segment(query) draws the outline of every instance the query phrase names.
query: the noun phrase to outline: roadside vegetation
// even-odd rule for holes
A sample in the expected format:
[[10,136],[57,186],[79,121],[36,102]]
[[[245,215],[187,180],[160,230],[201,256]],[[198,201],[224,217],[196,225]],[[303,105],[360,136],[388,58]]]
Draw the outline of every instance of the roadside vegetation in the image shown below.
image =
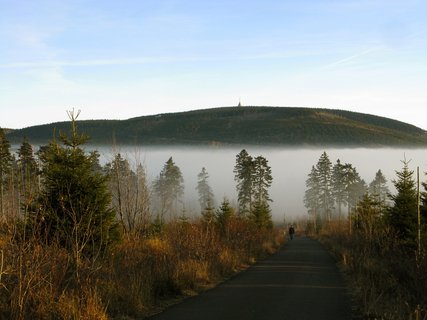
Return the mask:
[[[315,236],[334,253],[346,273],[361,315],[368,319],[427,319],[427,183],[418,184],[418,180],[409,166],[410,161],[405,159],[401,170],[396,172],[396,177],[392,182],[397,192],[391,194],[386,185],[386,179],[379,169],[374,179],[368,186],[359,176],[356,169],[350,164],[343,164],[338,160],[333,166],[324,152],[318,162],[312,169],[308,176],[305,203],[311,217],[307,226],[309,232]],[[347,209],[344,215],[343,207]]]
[[200,214],[192,217],[186,213],[180,202],[184,185],[180,170],[171,157],[151,185],[148,180],[143,165],[139,163],[132,165],[117,152],[111,161],[101,166],[98,152],[86,153],[83,147],[88,137],[79,133],[77,126],[78,113],[70,112],[71,130],[34,153],[30,143],[24,139],[17,153],[12,155],[4,130],[0,131],[0,319],[140,319],[183,297],[195,294],[212,286],[266,255],[276,251],[283,240],[282,234],[274,230],[271,220],[268,191],[272,178],[268,161],[261,156],[253,158],[245,152],[245,161],[240,163],[236,160],[235,172],[238,192],[246,196],[239,197],[239,207],[234,208],[225,197],[218,206],[209,185],[209,176],[205,168],[200,169],[197,188],[200,204]]

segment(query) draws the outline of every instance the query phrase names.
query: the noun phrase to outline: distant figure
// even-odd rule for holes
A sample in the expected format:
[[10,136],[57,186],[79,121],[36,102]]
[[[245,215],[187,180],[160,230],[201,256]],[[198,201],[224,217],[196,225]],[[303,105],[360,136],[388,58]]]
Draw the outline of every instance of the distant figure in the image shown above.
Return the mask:
[[292,240],[295,232],[295,230],[292,224],[289,228],[289,234],[290,240]]

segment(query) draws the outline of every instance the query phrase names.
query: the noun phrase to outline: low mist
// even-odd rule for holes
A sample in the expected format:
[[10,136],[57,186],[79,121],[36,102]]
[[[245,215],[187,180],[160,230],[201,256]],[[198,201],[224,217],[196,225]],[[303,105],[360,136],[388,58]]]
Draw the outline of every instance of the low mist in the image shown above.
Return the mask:
[[274,221],[279,222],[296,218],[306,216],[306,210],[303,203],[304,193],[306,189],[305,182],[312,166],[316,164],[321,154],[326,151],[333,165],[339,158],[342,163],[351,163],[368,185],[374,178],[376,173],[380,168],[388,182],[390,190],[394,194],[392,182],[396,177],[395,170],[400,171],[403,165],[401,161],[406,158],[409,162],[410,169],[416,171],[417,165],[420,169],[421,181],[426,181],[427,161],[427,149],[400,149],[380,148],[376,149],[366,148],[347,149],[341,148],[325,148],[303,149],[248,147],[183,147],[178,146],[166,147],[129,146],[112,149],[105,147],[90,146],[87,148],[99,150],[101,157],[101,164],[111,161],[115,153],[119,152],[133,165],[140,163],[145,166],[150,183],[158,176],[166,161],[171,157],[183,174],[185,189],[183,205],[188,215],[194,215],[199,214],[200,210],[196,188],[198,174],[204,166],[209,174],[209,182],[215,197],[215,206],[219,205],[223,198],[227,197],[233,205],[237,204],[236,184],[233,171],[235,164],[236,155],[244,148],[254,157],[261,155],[267,159],[272,170],[273,181],[270,191],[272,213]]

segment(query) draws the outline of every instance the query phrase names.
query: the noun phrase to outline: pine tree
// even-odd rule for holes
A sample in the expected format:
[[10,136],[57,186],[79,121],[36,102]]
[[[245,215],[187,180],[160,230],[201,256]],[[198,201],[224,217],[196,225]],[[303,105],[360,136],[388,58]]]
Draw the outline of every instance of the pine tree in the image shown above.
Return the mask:
[[350,212],[353,207],[355,207],[361,198],[367,191],[367,187],[365,182],[360,176],[355,167],[350,164],[345,164],[345,183],[346,187],[347,197],[346,201]]
[[334,200],[332,194],[331,180],[332,172],[332,165],[326,152],[323,152],[316,165],[316,170],[319,183],[319,206],[321,215],[326,219],[329,220],[331,219],[331,213],[334,204]]
[[376,201],[381,208],[384,208],[386,204],[386,200],[389,193],[390,193],[389,189],[387,185],[387,180],[380,169],[376,172],[376,173],[375,177],[371,183],[369,185],[369,191],[372,196],[376,199]]
[[314,221],[317,221],[317,216],[319,212],[320,201],[319,196],[320,198],[320,190],[319,179],[317,171],[315,166],[312,166],[311,172],[308,175],[306,182],[306,186],[307,188],[305,192],[304,199],[304,204],[308,211],[308,214],[313,216]]
[[208,205],[203,209],[201,213],[203,218],[203,221],[209,225],[213,223],[214,222],[216,218],[215,209],[210,201],[206,204]]
[[216,211],[216,222],[221,231],[225,234],[227,233],[227,227],[230,220],[235,214],[235,210],[234,209],[230,204],[229,200],[226,198],[224,198],[223,201],[220,206]]
[[13,159],[12,155],[10,151],[10,144],[6,137],[4,130],[0,127],[0,213],[3,218],[5,214],[5,193],[7,189],[8,185],[8,180],[10,172],[11,174],[11,170],[13,163]]
[[172,157],[170,157],[164,166],[162,170],[157,178],[154,182],[154,186],[153,186],[155,194],[157,195],[160,202],[160,208],[159,219],[163,222],[165,213],[169,212],[171,216],[175,206],[175,214],[176,212],[176,203],[182,196],[184,192],[184,181],[179,167],[174,164]]
[[403,166],[402,171],[396,171],[397,179],[392,181],[397,191],[396,195],[391,195],[390,198],[393,204],[388,211],[388,222],[400,235],[406,243],[415,243],[417,231],[417,192],[415,182],[413,178],[414,171],[409,169],[409,161],[402,160]]
[[268,229],[266,230],[272,229],[273,226],[271,212],[269,205],[267,201],[256,201],[253,209],[250,213],[249,216],[249,220],[253,222],[257,227],[259,229],[263,230]]
[[136,172],[136,184],[135,189],[134,210],[134,221],[135,228],[146,228],[149,222],[151,214],[150,210],[151,206],[150,197],[150,190],[147,177],[146,168],[142,164],[138,164]]
[[86,155],[81,147],[89,138],[78,133],[76,121],[78,114],[69,111],[72,129],[70,138],[61,132],[60,137],[61,146],[57,141],[50,142],[47,147],[43,148],[40,157],[42,164],[42,172],[43,180],[41,196],[33,208],[33,227],[37,233],[49,242],[56,241],[72,252],[76,269],[84,255],[93,257],[102,252],[119,239],[119,235],[115,219],[115,213],[110,208],[111,197],[107,190],[106,177],[99,172],[93,170],[95,164],[98,160],[95,154]]
[[269,196],[268,190],[271,186],[273,178],[272,175],[271,168],[268,164],[268,160],[261,156],[259,156],[254,159],[252,167],[253,167],[253,174],[252,178],[253,186],[253,201],[258,204],[270,202],[272,201]]
[[245,149],[242,149],[236,157],[236,164],[234,168],[235,178],[236,183],[237,181],[236,189],[238,193],[239,213],[244,214],[251,212],[252,208],[253,190],[254,163],[252,158]]
[[268,160],[261,156],[257,156],[253,161],[253,196],[252,194],[253,202],[253,207],[249,214],[249,219],[252,220],[259,229],[271,229],[273,225],[271,218],[271,212],[270,207],[268,203],[272,201],[269,195],[268,190],[272,183],[273,177],[272,179],[271,168],[268,164]]
[[427,239],[427,182],[424,182],[422,183],[423,191],[420,190],[421,196],[420,210],[420,214],[422,229],[422,236]]
[[354,224],[356,230],[363,233],[364,238],[371,239],[376,231],[380,218],[381,211],[375,198],[366,193],[365,193],[354,210]]
[[20,201],[24,210],[25,216],[28,210],[28,207],[36,195],[38,190],[38,178],[39,174],[38,165],[36,160],[34,156],[33,149],[25,137],[24,139],[17,153],[18,153],[17,165],[18,169],[18,183],[19,189]]
[[205,168],[203,167],[201,171],[197,176],[198,180],[197,184],[196,189],[198,192],[199,197],[199,201],[201,208],[202,211],[206,209],[209,205],[213,205],[213,193],[211,187],[210,187],[208,182],[209,176]]
[[344,182],[345,180],[345,166],[341,164],[339,158],[336,163],[333,167],[332,174],[332,192],[335,202],[338,207],[338,217],[341,218],[342,214],[342,206],[346,206],[346,189],[347,187]]

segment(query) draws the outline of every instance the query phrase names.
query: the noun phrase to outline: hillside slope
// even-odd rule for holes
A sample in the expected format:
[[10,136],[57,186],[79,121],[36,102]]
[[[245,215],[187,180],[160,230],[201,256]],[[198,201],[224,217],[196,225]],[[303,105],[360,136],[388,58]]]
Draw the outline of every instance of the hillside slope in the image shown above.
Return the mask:
[[[79,130],[89,135],[92,143],[103,144],[111,144],[113,140],[120,144],[218,144],[223,145],[236,144],[299,146],[303,145],[322,146],[326,145],[337,146],[427,146],[427,132],[415,126],[398,121],[382,117],[340,110],[305,108],[277,107],[223,107],[217,108],[139,117],[126,120],[91,120],[78,122]],[[31,127],[13,131],[8,134],[8,139],[13,143],[19,143],[25,135],[32,143],[45,143],[53,137],[54,132],[69,131],[69,121],[44,125]]]

